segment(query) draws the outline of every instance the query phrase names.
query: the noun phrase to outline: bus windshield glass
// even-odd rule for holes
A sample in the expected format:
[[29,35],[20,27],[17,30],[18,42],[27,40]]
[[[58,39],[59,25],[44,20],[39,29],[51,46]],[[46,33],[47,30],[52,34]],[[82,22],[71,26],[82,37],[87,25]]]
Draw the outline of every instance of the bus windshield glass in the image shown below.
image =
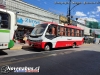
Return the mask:
[[36,26],[31,33],[31,36],[40,35],[42,35],[44,32],[47,26],[47,24],[38,24],[40,25],[36,25]]
[[8,29],[9,27],[9,14],[1,12],[0,13],[0,28],[4,28]]

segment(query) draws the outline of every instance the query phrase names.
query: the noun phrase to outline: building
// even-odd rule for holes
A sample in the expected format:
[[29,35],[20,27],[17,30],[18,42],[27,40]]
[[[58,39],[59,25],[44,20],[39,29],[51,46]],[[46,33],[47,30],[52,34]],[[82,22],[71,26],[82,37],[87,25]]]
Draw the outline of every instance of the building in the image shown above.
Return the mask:
[[90,30],[92,36],[97,37],[95,38],[100,38],[100,23],[98,22],[90,21],[86,21],[86,26],[90,28],[91,28],[91,32]]
[[46,10],[40,8],[33,5],[31,5],[22,1],[23,0],[0,0],[1,2],[0,3],[5,6],[5,9],[15,12],[17,19],[17,23],[18,27],[17,32],[17,40],[22,40],[23,38],[24,33],[28,30],[30,30],[31,33],[32,29],[36,26],[35,25],[39,24],[43,22],[54,22],[59,23],[59,15],[53,13]]
[[82,28],[83,30],[84,28],[84,36],[90,36],[90,28],[85,25],[81,23],[77,22],[77,26]]
[[[62,16],[64,15],[59,15],[59,23],[62,24],[68,24],[68,17]],[[73,20],[70,20],[71,25],[73,25],[77,26],[77,22]]]

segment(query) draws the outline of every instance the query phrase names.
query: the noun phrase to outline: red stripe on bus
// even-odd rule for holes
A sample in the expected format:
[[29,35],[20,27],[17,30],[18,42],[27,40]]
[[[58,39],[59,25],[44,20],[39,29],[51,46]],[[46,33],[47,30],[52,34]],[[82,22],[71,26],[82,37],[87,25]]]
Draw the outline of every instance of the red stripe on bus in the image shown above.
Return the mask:
[[75,42],[77,46],[84,44],[83,43],[83,39],[82,41],[78,40],[80,41],[76,40],[77,41],[73,40],[71,41],[57,41],[56,46],[55,44],[55,48],[62,47],[72,46],[74,42]]

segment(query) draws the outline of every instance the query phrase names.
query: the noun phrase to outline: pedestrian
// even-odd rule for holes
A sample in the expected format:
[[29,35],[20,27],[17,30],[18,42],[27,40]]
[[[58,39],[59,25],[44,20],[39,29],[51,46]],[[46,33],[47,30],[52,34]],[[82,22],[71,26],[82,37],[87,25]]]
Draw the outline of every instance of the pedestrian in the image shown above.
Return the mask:
[[98,43],[99,45],[100,43],[100,39]]
[[24,44],[28,43],[27,42],[27,37],[26,32],[23,37]]
[[23,38],[24,43],[28,43],[29,36],[30,32],[29,30],[26,30]]
[[96,38],[94,38],[93,41],[94,45],[96,42]]
[[86,42],[85,36],[84,38],[84,42],[82,43],[86,43],[85,40]]

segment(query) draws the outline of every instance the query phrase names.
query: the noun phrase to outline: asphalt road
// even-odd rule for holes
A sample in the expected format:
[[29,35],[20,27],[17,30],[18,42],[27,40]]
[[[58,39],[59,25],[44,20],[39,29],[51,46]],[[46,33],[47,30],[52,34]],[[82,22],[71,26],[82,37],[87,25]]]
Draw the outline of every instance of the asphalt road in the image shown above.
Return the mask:
[[[23,75],[100,75],[100,45],[96,45],[92,44],[90,45],[84,45],[78,48],[73,49],[71,48],[60,49],[49,51],[41,51],[43,52],[35,51],[36,50],[32,51],[31,49],[24,50],[20,50],[16,53],[23,51],[21,52],[26,52],[25,54],[23,53],[21,54],[23,55],[19,55],[11,56],[6,57],[1,56],[0,61],[0,68],[2,68],[2,66],[7,65],[11,66],[12,67],[23,67],[27,66],[28,67],[32,67],[36,68],[36,67],[40,66],[39,73],[14,73],[13,71],[6,74],[9,75],[20,75],[18,74]],[[3,75],[3,73],[0,74],[1,75]],[[30,50],[31,53],[29,53]],[[28,51],[28,54],[27,52]]]

